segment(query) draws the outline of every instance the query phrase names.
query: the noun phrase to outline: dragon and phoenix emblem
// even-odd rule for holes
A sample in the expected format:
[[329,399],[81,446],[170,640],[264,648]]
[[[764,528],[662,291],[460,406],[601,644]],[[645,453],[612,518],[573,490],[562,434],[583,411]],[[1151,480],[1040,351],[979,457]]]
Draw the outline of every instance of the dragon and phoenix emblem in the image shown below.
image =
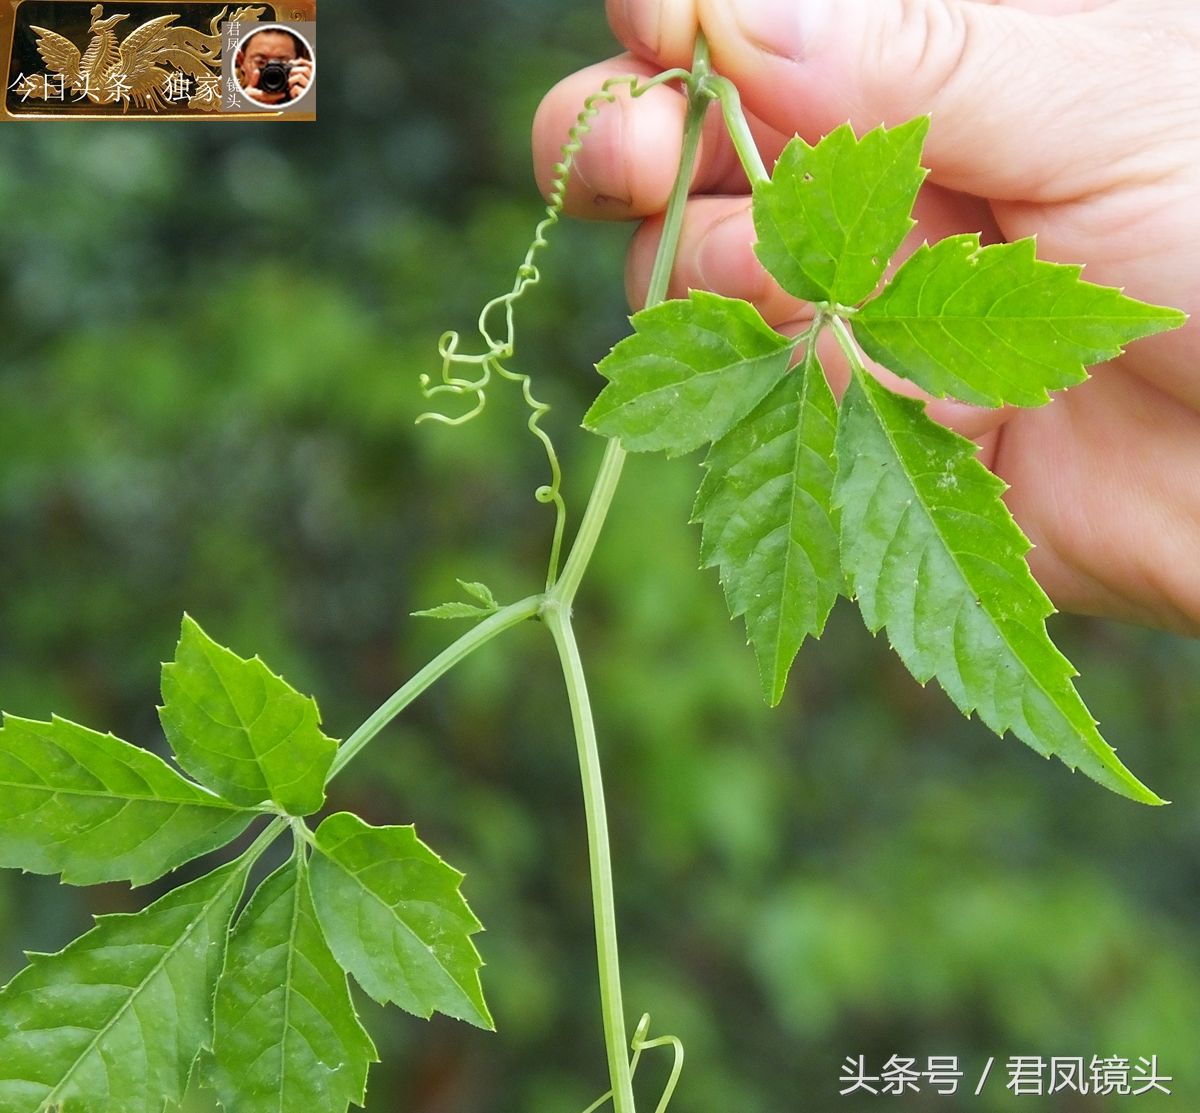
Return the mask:
[[70,98],[74,101],[110,106],[120,105],[125,112],[130,106],[154,112],[186,102],[188,108],[215,112],[220,106],[221,57],[221,22],[253,23],[261,17],[267,7],[240,6],[231,13],[226,7],[211,18],[208,33],[179,23],[179,13],[151,17],[120,38],[119,26],[131,16],[127,13],[104,16],[104,6],[98,3],[90,8],[89,41],[82,47],[57,31],[30,24],[30,30],[37,34],[36,49],[49,72],[25,77],[20,93],[41,100]]

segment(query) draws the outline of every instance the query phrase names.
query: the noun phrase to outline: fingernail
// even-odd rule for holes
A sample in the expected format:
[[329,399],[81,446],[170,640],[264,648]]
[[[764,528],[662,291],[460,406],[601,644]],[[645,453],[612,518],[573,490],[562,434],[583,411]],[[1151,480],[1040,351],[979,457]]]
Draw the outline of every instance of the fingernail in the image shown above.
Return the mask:
[[614,170],[625,167],[621,157],[625,124],[626,104],[618,102],[596,121],[574,160],[573,173],[581,189],[592,196],[592,204],[602,208],[616,206],[630,207],[632,201],[631,191],[624,180],[615,180]]
[[624,7],[626,23],[636,41],[632,44],[639,52],[651,57],[656,56],[661,27],[661,16],[659,0],[624,0]]
[[753,47],[763,52],[796,62],[803,61],[810,53],[812,44],[822,36],[829,25],[835,5],[831,0],[739,0],[731,8],[734,18],[744,37]]
[[697,19],[694,0],[623,0],[626,23],[641,52],[663,64],[686,65],[697,30]]

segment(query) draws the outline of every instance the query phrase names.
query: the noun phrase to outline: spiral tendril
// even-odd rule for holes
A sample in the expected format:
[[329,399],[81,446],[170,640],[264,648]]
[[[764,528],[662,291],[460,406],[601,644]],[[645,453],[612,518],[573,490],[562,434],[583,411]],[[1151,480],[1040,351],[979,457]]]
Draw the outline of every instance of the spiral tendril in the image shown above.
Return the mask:
[[472,400],[466,411],[453,416],[436,410],[421,414],[416,422],[433,421],[452,426],[464,425],[486,409],[487,391],[494,375],[520,385],[523,399],[530,412],[526,427],[543,446],[550,470],[550,482],[537,487],[533,497],[540,503],[555,506],[556,519],[547,575],[547,590],[556,582],[566,520],[566,508],[561,492],[561,470],[554,444],[540,422],[551,407],[534,396],[531,376],[510,369],[505,363],[513,358],[515,347],[514,304],[542,278],[535,259],[548,244],[548,233],[560,220],[571,170],[584,138],[602,107],[615,101],[622,87],[636,98],[652,87],[676,80],[690,80],[687,70],[673,69],[646,80],[632,75],[611,78],[586,99],[556,162],[544,216],[535,228],[533,239],[517,270],[511,290],[489,301],[478,315],[477,330],[486,350],[478,353],[460,352],[461,336],[457,331],[445,331],[438,341],[438,352],[442,362],[440,381],[422,373],[419,380],[423,395],[429,400],[444,394]]
[[[680,1038],[670,1035],[646,1039],[650,1023],[650,1014],[643,1014],[636,1028],[630,1044],[633,1053],[630,1060],[630,1078],[635,1074],[642,1052],[646,1050],[668,1045],[673,1049],[674,1060],[671,1072],[655,1113],[665,1113],[678,1083],[682,1070],[684,1058],[684,1049]],[[582,1113],[595,1113],[611,1100],[613,1092],[609,1090],[586,1109]]]

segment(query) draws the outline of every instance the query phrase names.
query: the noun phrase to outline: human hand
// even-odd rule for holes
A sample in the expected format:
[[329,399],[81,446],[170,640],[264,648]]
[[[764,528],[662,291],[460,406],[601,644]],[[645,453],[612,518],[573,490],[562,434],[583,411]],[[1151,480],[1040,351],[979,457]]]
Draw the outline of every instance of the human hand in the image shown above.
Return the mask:
[[288,60],[287,91],[270,92],[264,91],[260,88],[261,69],[248,62],[247,67],[246,80],[242,87],[246,96],[262,104],[273,105],[293,101],[299,98],[307,88],[312,79],[313,63],[310,59],[298,58]]
[[308,59],[301,58],[294,61],[288,76],[288,91],[289,99],[293,101],[298,99],[304,93],[311,81],[313,70],[313,62]]
[[[688,64],[698,24],[708,38],[714,69],[737,83],[768,166],[794,132],[812,142],[847,118],[858,132],[930,112],[932,120],[924,159],[932,172],[916,206],[917,227],[900,253],[962,231],[982,231],[985,243],[1037,234],[1040,258],[1086,264],[1086,280],[1125,287],[1132,297],[1200,312],[1200,9],[1188,0],[608,0],[610,23],[631,53],[572,75],[547,94],[534,123],[535,165],[544,189],[581,101],[609,76]],[[936,400],[928,412],[981,444],[981,460],[1011,485],[1005,501],[1035,546],[1029,557],[1033,571],[1058,607],[1200,633],[1200,577],[1193,572],[1200,546],[1200,322],[1139,342],[1120,360],[1093,368],[1093,378],[1038,410],[984,410]],[[601,112],[577,159],[566,208],[577,216],[644,220],[630,248],[627,285],[634,305],[642,301],[678,157],[684,105],[681,94],[663,86]],[[709,118],[670,293],[699,287],[751,300],[781,332],[801,329],[812,310],[780,290],[754,258],[747,182],[717,120]],[[821,353],[837,390],[847,377],[836,352]],[[918,391],[880,370],[880,378],[912,395]]]

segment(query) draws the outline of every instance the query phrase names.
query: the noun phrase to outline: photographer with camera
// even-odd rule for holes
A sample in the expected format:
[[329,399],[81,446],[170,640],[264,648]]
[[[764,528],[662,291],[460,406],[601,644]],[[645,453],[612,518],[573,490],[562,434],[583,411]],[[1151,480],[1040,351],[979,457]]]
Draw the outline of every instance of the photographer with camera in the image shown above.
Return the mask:
[[284,28],[272,27],[254,32],[244,41],[236,59],[239,84],[247,97],[263,105],[275,105],[299,99],[311,83],[313,72],[313,63],[307,47],[299,38]]

